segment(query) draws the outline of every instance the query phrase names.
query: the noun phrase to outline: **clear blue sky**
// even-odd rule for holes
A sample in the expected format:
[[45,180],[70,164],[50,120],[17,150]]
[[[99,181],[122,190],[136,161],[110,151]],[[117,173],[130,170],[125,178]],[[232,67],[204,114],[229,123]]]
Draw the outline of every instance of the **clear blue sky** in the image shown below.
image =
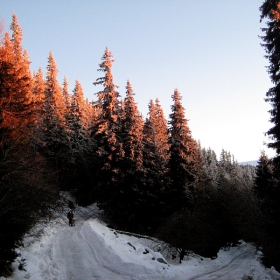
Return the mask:
[[8,31],[12,18],[12,13],[16,13],[23,32],[23,46],[29,52],[32,72],[41,67],[45,73],[50,49],[52,51],[59,70],[59,79],[61,83],[66,75],[72,92],[76,78],[80,81],[83,87],[85,96],[92,100],[96,100],[96,93],[99,89],[92,84],[102,73],[97,71],[106,45],[114,56],[113,72],[115,84],[119,85],[119,92],[124,98],[126,82],[129,78],[135,92],[139,110],[146,117],[149,99],[159,98],[167,119],[171,111],[172,101],[171,96],[177,87],[183,97],[182,101],[193,137],[201,142],[201,146],[215,150],[218,156],[223,148],[232,153],[239,162],[259,159],[261,150],[266,150],[269,157],[275,153],[262,144],[268,139],[263,135],[271,126],[269,113],[270,105],[264,102],[265,94],[272,85],[265,68],[269,63],[264,57],[264,49],[260,46],[261,40],[258,36],[262,35],[259,8],[264,0],[191,0],[78,0],[0,0],[0,16],[5,22]]

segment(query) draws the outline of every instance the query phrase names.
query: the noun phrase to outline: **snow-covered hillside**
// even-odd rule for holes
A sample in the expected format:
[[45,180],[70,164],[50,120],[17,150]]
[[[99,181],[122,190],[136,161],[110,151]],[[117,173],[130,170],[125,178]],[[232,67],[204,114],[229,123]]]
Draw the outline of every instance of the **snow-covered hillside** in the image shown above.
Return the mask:
[[22,258],[26,259],[25,271],[18,270],[18,263],[14,263],[15,273],[11,279],[56,280],[124,280],[133,279],[138,280],[176,279],[180,280],[203,279],[241,279],[245,280],[254,279],[280,279],[280,274],[274,269],[265,269],[258,260],[261,254],[252,245],[241,242],[238,247],[220,250],[217,259],[213,260],[194,255],[186,259],[180,264],[164,257],[164,252],[158,252],[159,248],[162,248],[161,244],[148,238],[140,238],[132,235],[120,233],[109,228],[97,218],[88,218],[85,214],[77,217],[76,226],[71,228],[63,221],[59,223],[53,223],[46,227],[40,238],[29,237],[25,238],[25,247],[21,251]]

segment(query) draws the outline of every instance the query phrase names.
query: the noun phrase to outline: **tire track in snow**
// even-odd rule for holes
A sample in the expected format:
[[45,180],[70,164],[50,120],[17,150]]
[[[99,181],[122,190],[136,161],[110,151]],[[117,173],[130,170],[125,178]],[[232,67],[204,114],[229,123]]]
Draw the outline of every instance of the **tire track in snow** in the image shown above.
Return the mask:
[[[81,279],[102,279],[102,275],[100,272],[100,264],[96,256],[96,252],[92,248],[84,239],[81,231],[84,225],[84,222],[77,222],[75,227],[67,228],[60,233],[56,241],[57,245],[59,249],[56,250],[56,254],[55,259],[62,263],[64,279],[74,279],[72,280]],[[86,254],[84,253],[90,251],[90,252]],[[92,258],[88,258],[89,255]]]
[[[53,257],[53,268],[60,266],[60,276],[59,280],[75,280],[79,279],[88,280],[101,280],[105,279],[124,280],[133,279],[133,278],[118,274],[117,270],[115,270],[107,260],[106,256],[109,252],[106,253],[106,248],[101,251],[99,244],[101,240],[91,231],[88,224],[84,221],[77,221],[76,227],[66,228],[59,233],[54,242],[53,247],[55,250]],[[55,277],[50,279],[58,279],[54,269],[50,274]],[[113,256],[117,258],[119,256]]]

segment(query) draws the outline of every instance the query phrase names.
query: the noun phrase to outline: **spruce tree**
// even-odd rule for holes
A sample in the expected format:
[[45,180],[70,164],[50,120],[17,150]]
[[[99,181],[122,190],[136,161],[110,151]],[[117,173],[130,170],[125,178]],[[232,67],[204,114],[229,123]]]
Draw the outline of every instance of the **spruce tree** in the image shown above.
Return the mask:
[[33,74],[32,91],[33,100],[34,104],[35,120],[35,124],[32,130],[32,136],[31,136],[33,144],[38,148],[39,148],[39,150],[42,145],[43,131],[42,129],[45,112],[44,105],[45,107],[45,81],[43,76],[43,72],[41,68],[39,68],[39,70]]
[[5,158],[12,147],[15,147],[15,143],[22,145],[20,154],[29,149],[23,147],[24,145],[29,143],[30,138],[32,134],[32,129],[35,123],[35,119],[34,102],[32,92],[32,79],[29,66],[30,64],[27,53],[23,48],[21,44],[23,39],[22,35],[22,31],[18,23],[16,15],[13,13],[13,20],[11,26],[12,34],[12,38],[10,38],[9,33],[6,33],[3,43],[0,47],[0,151],[0,162]]
[[1,47],[1,70],[0,68],[1,75],[0,77],[1,81],[0,85],[1,89],[1,95],[0,99],[2,125],[12,127],[22,128],[33,125],[35,120],[34,111],[34,106],[31,89],[32,89],[32,79],[29,66],[30,64],[26,50],[23,49],[22,44],[22,31],[18,23],[16,15],[13,13],[13,20],[11,25],[12,35],[11,39],[8,33],[5,34],[4,43]]
[[144,189],[146,195],[144,200],[146,205],[143,210],[146,221],[145,221],[152,230],[160,224],[167,214],[167,208],[165,202],[170,198],[165,196],[165,192],[169,183],[169,179],[166,175],[167,172],[166,163],[160,153],[158,143],[159,145],[158,138],[156,132],[156,114],[155,106],[153,100],[150,100],[148,108],[149,108],[149,117],[145,120],[143,132],[143,152],[144,180],[145,180]]
[[123,148],[125,153],[125,157],[126,165],[125,170],[131,175],[131,181],[134,176],[133,173],[141,172],[143,163],[143,154],[142,156],[143,149],[142,145],[143,133],[143,121],[141,116],[138,110],[134,97],[135,94],[129,81],[127,81],[126,90],[126,96],[124,100],[124,119],[123,124],[124,128],[123,143],[124,141]]
[[166,158],[167,154],[165,150],[166,146],[165,145],[166,133],[164,124],[163,113],[162,111],[159,118],[158,113],[161,108],[159,108],[159,102],[157,107],[151,99],[148,106],[149,111],[148,112],[149,117],[146,120],[144,124],[144,135],[143,140],[144,148],[143,152],[144,156],[145,178],[147,187],[152,194],[156,197],[158,197],[159,190],[165,186],[164,179],[167,170],[166,165]]
[[165,119],[163,110],[160,104],[160,102],[158,98],[155,101],[155,116],[154,121],[156,132],[156,144],[158,147],[159,154],[163,161],[167,163],[169,156],[169,141],[168,143],[169,137],[169,133],[166,119]]
[[23,39],[21,29],[19,26],[16,15],[14,14],[11,26],[12,34],[12,39],[7,32],[4,40],[0,47],[0,202],[0,240],[0,277],[4,271],[10,269],[10,265],[17,255],[16,250],[25,233],[41,218],[47,213],[51,216],[49,209],[52,199],[57,196],[54,185],[50,193],[45,179],[46,173],[46,166],[44,160],[35,148],[33,144],[30,140],[33,134],[36,117],[37,104],[32,91],[34,87],[29,67],[30,64],[27,52],[23,48],[21,44]]
[[81,125],[86,133],[87,134],[89,123],[87,108],[82,87],[82,86],[78,80],[76,80],[75,85],[75,87],[73,91],[72,104],[72,109],[74,109],[79,116],[79,119],[81,123]]
[[143,179],[144,172],[143,171],[143,119],[139,112],[134,98],[135,94],[131,85],[130,81],[127,81],[126,88],[126,95],[124,100],[121,104],[122,111],[121,112],[123,147],[124,155],[121,166],[123,177],[120,187],[121,196],[119,198],[121,202],[122,213],[118,212],[121,214],[126,213],[123,219],[126,226],[133,230],[139,229],[139,225],[143,226],[142,220],[143,216],[143,207],[145,207],[145,200],[146,194],[143,189],[144,180]]
[[33,78],[33,87],[32,89],[34,102],[36,117],[36,125],[37,127],[43,124],[42,123],[42,122],[44,114],[45,93],[45,81],[43,76],[43,72],[41,68],[39,68],[38,72],[35,72]]
[[276,193],[277,179],[275,178],[274,169],[271,159],[270,161],[267,156],[264,152],[262,152],[257,165],[256,170],[256,174],[254,190],[259,200],[260,206],[261,211],[267,216],[271,219],[272,217],[270,216],[273,212],[274,205],[271,204],[271,202],[274,202]]
[[46,100],[46,110],[49,114],[49,118],[55,120],[57,124],[57,126],[59,126],[63,127],[65,123],[65,119],[66,103],[64,97],[63,99],[63,94],[62,89],[57,79],[58,71],[58,69],[54,58],[52,52],[50,52],[49,55],[48,59],[48,63],[46,77],[46,86],[45,90]]
[[144,162],[146,177],[149,183],[147,183],[154,191],[159,188],[162,183],[163,177],[167,170],[166,166],[166,162],[168,155],[168,151],[166,151],[166,139],[165,120],[163,116],[163,112],[158,102],[156,106],[153,100],[150,100],[148,107],[149,109],[148,114],[149,116],[146,120],[144,126]]
[[[78,80],[75,81],[75,86],[71,100],[69,100],[70,104],[70,108],[68,108],[67,119],[67,130],[66,130],[69,141],[70,150],[67,153],[66,159],[63,165],[67,165],[67,171],[68,188],[76,190],[78,199],[85,194],[81,194],[83,193],[90,183],[90,175],[88,158],[90,152],[88,130],[88,126],[85,119],[85,104],[82,86]],[[64,85],[64,93],[67,101],[67,94],[65,84]]]
[[71,101],[71,97],[69,93],[68,84],[69,86],[68,81],[66,77],[64,77],[63,84],[63,88],[62,90],[63,96],[65,103],[66,108],[65,109],[65,114],[64,116],[66,121],[66,125],[68,122],[68,118],[70,113]]
[[122,123],[121,125],[119,94],[116,90],[117,86],[113,83],[112,64],[114,62],[112,53],[106,48],[98,71],[104,72],[104,76],[97,79],[93,84],[103,86],[102,90],[97,93],[98,98],[97,105],[99,113],[98,117],[92,129],[95,152],[95,161],[94,165],[96,168],[96,183],[95,188],[97,188],[98,195],[100,199],[100,206],[108,212],[113,215],[120,202],[117,198],[120,194],[119,186],[121,179],[122,181],[121,164],[122,158],[124,157],[123,144],[121,137]]
[[69,140],[66,133],[66,121],[65,119],[66,105],[65,101],[63,97],[62,89],[57,79],[58,70],[52,52],[50,52],[48,59],[48,63],[46,77],[45,95],[44,110],[44,117],[43,122],[41,128],[41,133],[42,137],[41,142],[41,149],[44,154],[48,159],[56,171],[60,170],[61,183],[64,181],[63,176],[63,163],[68,150],[69,150]]
[[79,81],[77,80],[76,79],[75,86],[75,87],[73,91],[72,100],[71,100],[69,128],[72,132],[71,142],[71,146],[75,149],[80,150],[87,150],[88,134],[88,125],[85,114],[85,104],[83,90],[81,85]]
[[[274,86],[270,88],[266,94],[266,101],[271,104],[272,108],[269,112],[271,116],[270,121],[273,125],[267,132],[272,140],[267,146],[275,150],[276,155],[273,159],[274,169],[274,174],[275,178],[279,178],[280,170],[280,77],[279,73],[280,65],[280,58],[279,54],[280,50],[280,0],[266,0],[260,8],[261,16],[261,20],[265,18],[267,19],[267,27],[261,30],[266,34],[261,37],[264,42],[262,45],[267,53],[266,58],[269,60],[268,73]],[[280,232],[279,233],[280,223],[280,181],[278,180],[270,206],[272,209],[275,226],[274,230],[278,234],[277,241],[280,244],[279,240]]]
[[192,137],[191,132],[188,126],[188,122],[185,117],[184,108],[181,102],[181,96],[178,90],[176,88],[172,97],[174,103],[171,107],[172,111],[170,115],[170,136],[169,140],[170,146],[170,158],[168,163],[169,175],[172,181],[170,197],[172,206],[175,211],[178,211],[186,207],[192,203],[194,192],[195,182],[197,178],[199,166],[200,165],[198,151],[196,142]]
[[269,129],[267,133],[273,141],[267,145],[275,150],[278,158],[280,153],[280,90],[280,79],[279,72],[280,62],[280,58],[278,54],[280,50],[280,0],[266,0],[260,8],[261,14],[261,20],[267,17],[267,27],[261,29],[266,34],[260,38],[265,42],[261,45],[264,47],[267,54],[265,57],[269,60],[268,72],[272,82],[274,86],[270,88],[266,94],[266,101],[270,103],[273,108],[269,111],[271,116],[270,122],[273,123],[273,127]]

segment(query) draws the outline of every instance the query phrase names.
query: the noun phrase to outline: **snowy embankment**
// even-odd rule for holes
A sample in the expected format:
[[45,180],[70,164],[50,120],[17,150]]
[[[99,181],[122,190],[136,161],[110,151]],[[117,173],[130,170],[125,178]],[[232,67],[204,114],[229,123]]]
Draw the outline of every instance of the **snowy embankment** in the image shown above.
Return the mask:
[[77,217],[76,226],[71,228],[65,223],[53,223],[44,229],[44,232],[40,238],[30,240],[30,238],[25,239],[26,246],[21,251],[22,258],[26,260],[25,272],[17,269],[18,263],[14,263],[15,273],[11,279],[56,280],[118,280],[133,279],[138,280],[176,279],[180,280],[195,279],[241,279],[245,280],[254,279],[280,279],[280,274],[273,269],[265,269],[258,260],[261,254],[252,245],[241,242],[239,246],[225,250],[220,250],[217,259],[213,260],[195,255],[184,260],[182,264],[175,263],[165,258],[161,253],[156,251],[161,245],[148,238],[139,238],[127,234],[123,234],[109,228],[97,219],[85,218],[85,215],[80,215],[84,217]]

